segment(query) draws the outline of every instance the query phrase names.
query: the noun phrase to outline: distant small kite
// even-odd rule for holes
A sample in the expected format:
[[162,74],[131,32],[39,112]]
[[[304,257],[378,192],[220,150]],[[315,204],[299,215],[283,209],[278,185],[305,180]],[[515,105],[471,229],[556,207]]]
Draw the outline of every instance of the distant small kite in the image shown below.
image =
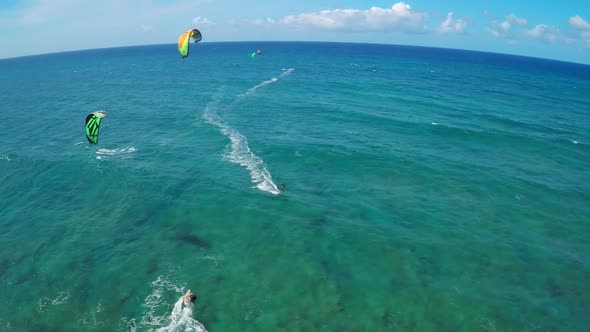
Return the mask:
[[102,118],[106,117],[107,112],[103,111],[98,111],[89,114],[86,118],[85,122],[86,136],[90,144],[97,144],[98,142],[99,131],[100,123]]
[[261,55],[262,53],[262,51],[261,50],[257,50],[257,51],[250,54],[250,56],[253,60],[257,55]]
[[196,43],[197,43],[202,40],[202,35],[200,31],[196,29],[192,29],[187,31],[181,35],[180,36],[178,40],[178,49],[183,59],[189,56],[189,46],[191,37]]

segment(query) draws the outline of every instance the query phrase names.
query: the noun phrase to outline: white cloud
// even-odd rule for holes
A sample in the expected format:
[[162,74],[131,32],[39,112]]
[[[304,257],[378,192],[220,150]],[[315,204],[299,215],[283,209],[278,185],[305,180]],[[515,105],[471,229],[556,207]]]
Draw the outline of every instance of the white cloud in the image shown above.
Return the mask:
[[150,32],[154,30],[152,26],[143,24],[142,25],[141,23],[140,28],[143,32]]
[[590,23],[586,21],[581,17],[579,15],[575,15],[577,16],[570,17],[568,21],[571,27],[582,30],[590,30]]
[[510,28],[510,23],[507,21],[505,21],[501,23],[500,22],[499,27],[504,31],[508,31]]
[[453,20],[453,14],[451,11],[447,16],[446,20],[441,23],[437,29],[437,32],[442,33],[463,33],[467,25],[467,21],[460,19]]
[[558,29],[554,27],[543,24],[539,24],[535,28],[525,31],[525,36],[535,39],[540,39],[545,40],[551,42],[558,40],[560,33]]
[[268,18],[264,20],[260,19],[256,19],[250,22],[253,24],[256,25],[262,25],[269,24],[271,25],[276,23],[276,21],[275,20],[271,18]]
[[204,16],[202,19],[200,16],[196,17],[195,17],[192,22],[197,25],[204,26],[211,26],[216,24]]
[[494,37],[501,38],[505,37],[508,33],[510,29],[511,25],[508,21],[504,21],[500,23],[499,23],[495,21],[493,23],[492,21],[492,26],[487,29]]
[[524,26],[528,25],[528,21],[527,20],[523,18],[519,18],[513,13],[506,15],[505,18],[508,22],[522,26]]
[[491,29],[492,28],[488,28],[488,32],[494,36],[494,37],[499,38],[503,37],[503,36],[499,31]]
[[274,23],[288,26],[305,27],[327,30],[371,31],[394,29],[417,32],[425,30],[425,21],[427,17],[426,13],[414,10],[411,6],[403,2],[398,2],[390,8],[371,7],[369,10],[347,9],[324,10],[318,12],[304,13],[296,15],[289,15],[275,21],[267,20],[267,23],[274,24]]
[[502,38],[511,36],[510,31],[514,25],[519,26],[524,26],[528,25],[528,21],[526,19],[517,17],[515,14],[511,13],[504,16],[505,20],[500,22],[496,21],[492,21],[491,26],[487,28],[487,31],[495,37],[498,38]]
[[590,30],[588,31],[582,31],[580,34],[581,39],[582,37],[582,42],[586,48],[590,48]]

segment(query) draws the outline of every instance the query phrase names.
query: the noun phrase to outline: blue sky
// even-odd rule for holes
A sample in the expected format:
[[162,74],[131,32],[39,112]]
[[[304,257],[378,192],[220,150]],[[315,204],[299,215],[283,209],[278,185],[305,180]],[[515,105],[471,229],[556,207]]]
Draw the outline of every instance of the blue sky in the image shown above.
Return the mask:
[[475,1],[409,0],[403,2],[379,0],[299,0],[295,1],[273,0],[92,0],[0,0],[0,58],[71,50],[148,44],[175,43],[179,34],[189,28],[196,27],[203,33],[204,41],[300,40],[384,43],[455,48],[534,56],[590,64],[590,0],[541,1],[537,0],[508,1],[504,0]]

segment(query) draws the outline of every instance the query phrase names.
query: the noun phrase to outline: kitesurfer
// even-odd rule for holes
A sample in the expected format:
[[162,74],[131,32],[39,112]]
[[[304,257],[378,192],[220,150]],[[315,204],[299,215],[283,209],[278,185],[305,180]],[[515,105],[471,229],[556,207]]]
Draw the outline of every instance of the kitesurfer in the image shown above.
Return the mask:
[[183,298],[183,303],[184,307],[186,307],[193,304],[196,300],[197,298],[196,294],[192,293],[190,289],[186,292],[186,293]]

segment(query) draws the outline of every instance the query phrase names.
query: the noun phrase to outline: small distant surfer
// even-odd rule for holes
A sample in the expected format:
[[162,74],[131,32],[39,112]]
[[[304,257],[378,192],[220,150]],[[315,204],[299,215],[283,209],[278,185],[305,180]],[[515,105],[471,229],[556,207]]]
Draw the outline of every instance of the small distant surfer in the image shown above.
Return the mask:
[[282,192],[286,189],[286,185],[284,183],[280,185],[278,189],[279,193],[279,194],[284,193]]

